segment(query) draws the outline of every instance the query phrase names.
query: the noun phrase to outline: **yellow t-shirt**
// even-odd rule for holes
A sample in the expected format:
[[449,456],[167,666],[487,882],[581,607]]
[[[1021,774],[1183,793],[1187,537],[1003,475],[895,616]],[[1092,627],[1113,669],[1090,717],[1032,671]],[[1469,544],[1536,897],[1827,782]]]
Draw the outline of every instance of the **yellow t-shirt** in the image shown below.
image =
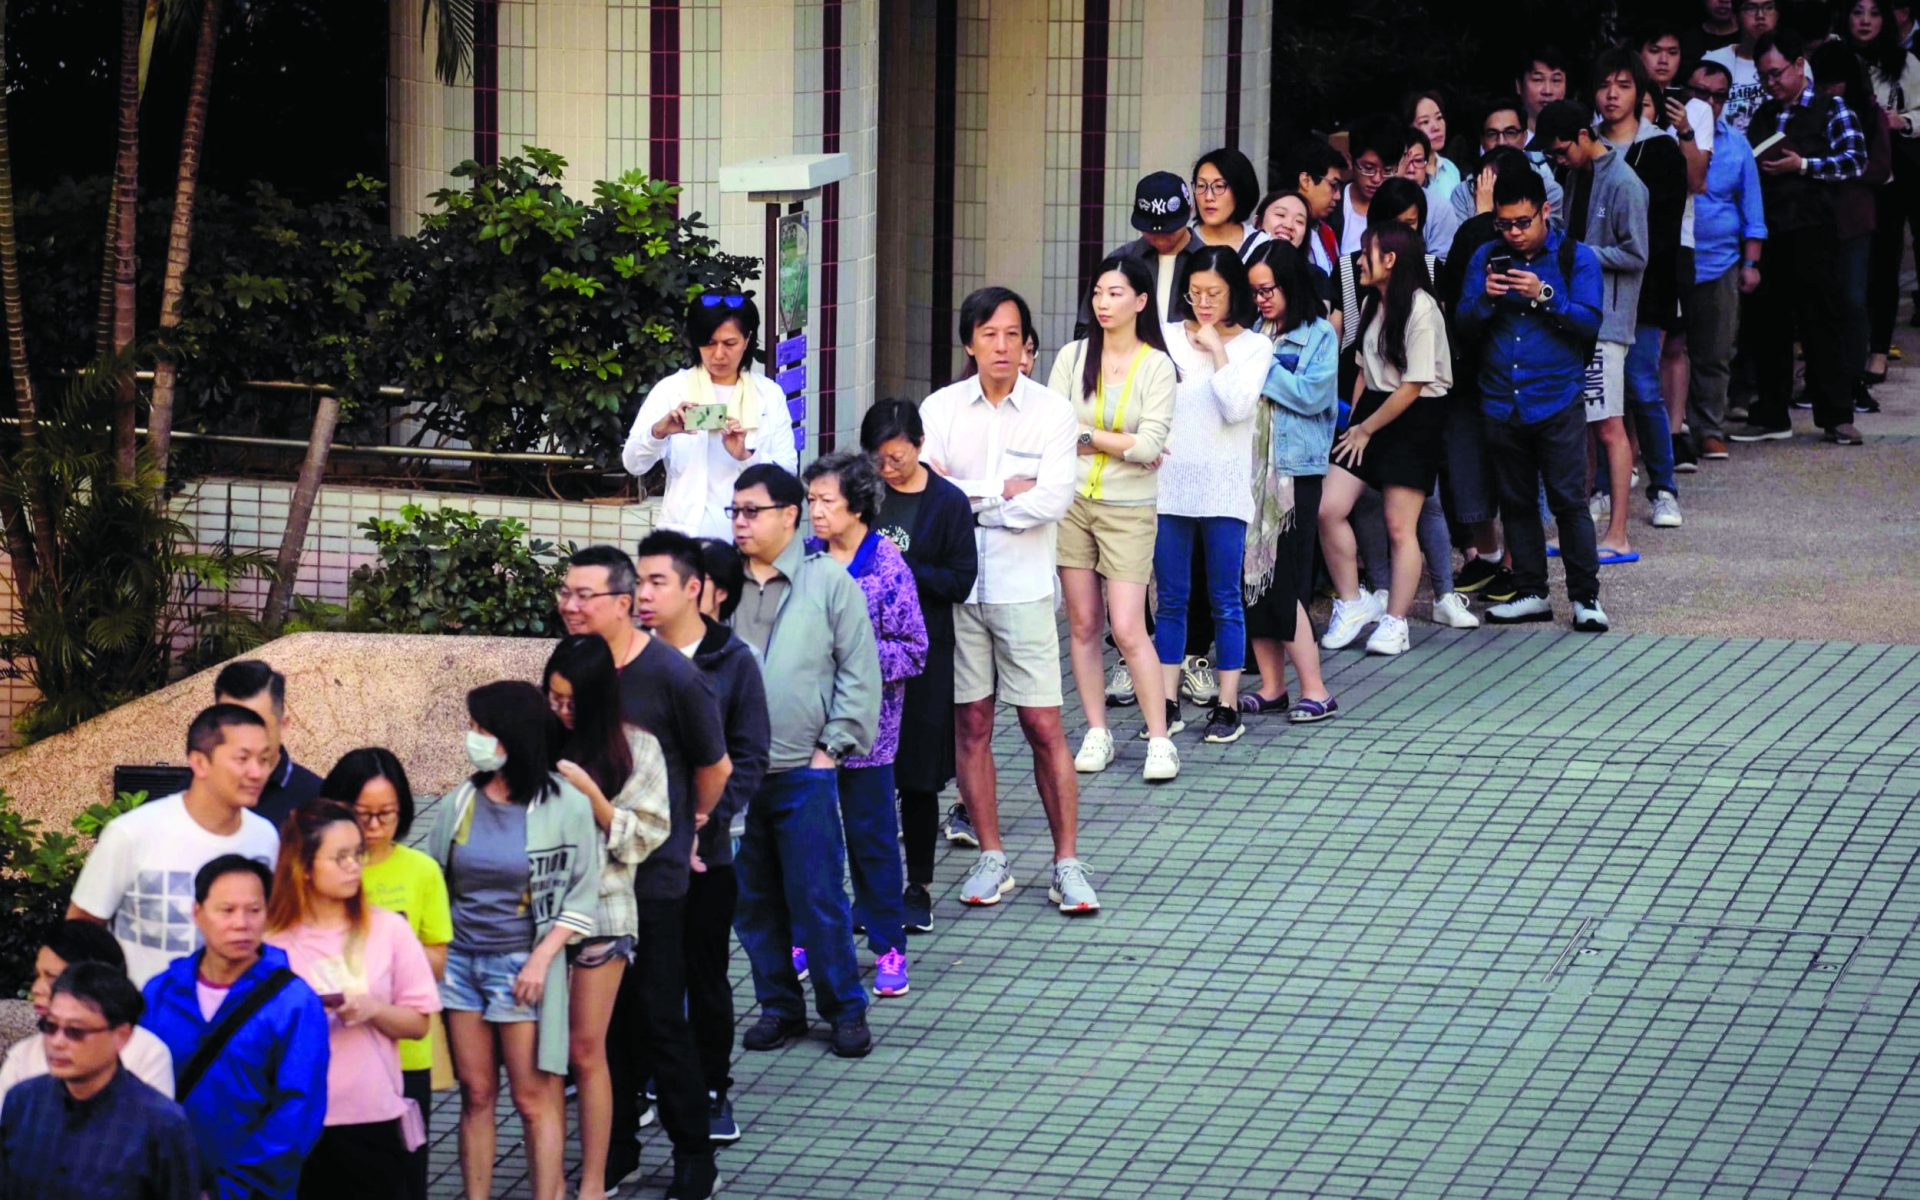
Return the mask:
[[[423,946],[446,945],[452,938],[450,904],[445,881],[439,866],[429,855],[410,847],[396,845],[386,859],[378,864],[369,862],[362,871],[362,889],[369,902],[402,915]],[[432,1068],[432,1027],[427,1037],[399,1041],[400,1062],[403,1070],[423,1070]]]

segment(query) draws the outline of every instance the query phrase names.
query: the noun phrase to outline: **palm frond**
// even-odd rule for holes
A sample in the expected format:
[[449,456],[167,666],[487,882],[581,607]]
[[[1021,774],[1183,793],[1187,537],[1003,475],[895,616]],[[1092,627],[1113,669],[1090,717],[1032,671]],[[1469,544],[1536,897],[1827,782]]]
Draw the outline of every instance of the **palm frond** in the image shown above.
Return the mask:
[[421,0],[421,36],[426,37],[429,24],[435,27],[435,70],[442,83],[454,85],[468,72],[476,36],[476,8],[479,0]]

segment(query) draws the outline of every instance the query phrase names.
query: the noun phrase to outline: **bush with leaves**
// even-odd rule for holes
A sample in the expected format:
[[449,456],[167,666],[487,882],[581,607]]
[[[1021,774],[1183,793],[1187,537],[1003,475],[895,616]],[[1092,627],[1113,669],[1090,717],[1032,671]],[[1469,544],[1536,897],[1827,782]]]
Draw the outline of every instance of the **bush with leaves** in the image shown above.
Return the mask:
[[147,800],[146,792],[120,793],[112,803],[93,805],[73,820],[71,833],[40,829],[40,822],[14,811],[12,797],[0,789],[0,997],[22,997],[32,982],[37,951],[57,924],[64,919],[72,888],[86,857],[81,839],[94,840],[108,821]]
[[[377,548],[381,562],[358,567],[349,580],[349,604],[344,623],[353,628],[378,632],[556,637],[564,632],[553,598],[566,570],[554,543],[527,538],[526,526],[510,518],[484,518],[470,511],[444,508],[430,513],[418,505],[403,506],[400,520],[372,518],[360,526]],[[309,621],[320,613],[308,611]]]

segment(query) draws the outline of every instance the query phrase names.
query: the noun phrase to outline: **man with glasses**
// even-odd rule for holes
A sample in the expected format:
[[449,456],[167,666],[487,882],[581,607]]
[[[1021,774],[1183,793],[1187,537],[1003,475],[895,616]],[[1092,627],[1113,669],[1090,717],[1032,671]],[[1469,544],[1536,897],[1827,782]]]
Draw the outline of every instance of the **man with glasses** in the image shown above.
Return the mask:
[[1288,152],[1280,179],[1293,179],[1295,188],[1306,204],[1310,223],[1307,246],[1311,263],[1330,275],[1338,253],[1338,237],[1329,222],[1337,208],[1347,180],[1348,164],[1340,150],[1319,136],[1310,136],[1303,139]]
[[1340,233],[1340,255],[1358,253],[1367,225],[1367,215],[1373,197],[1383,183],[1394,175],[1405,153],[1406,133],[1397,118],[1382,115],[1363,119],[1354,123],[1349,133],[1348,150],[1352,160],[1352,181],[1344,191],[1341,205],[1333,220]]
[[[1529,131],[1525,105],[1517,97],[1494,102],[1481,121],[1480,144],[1483,155],[1503,146],[1522,152],[1543,182],[1548,218],[1556,230],[1565,227],[1564,193],[1550,166],[1542,155],[1526,153]],[[1449,200],[1450,218],[1429,218],[1429,246],[1444,258],[1449,253],[1454,233],[1476,216],[1492,213],[1494,174],[1483,166],[1481,171],[1456,186]]]
[[607,1053],[614,1103],[605,1183],[614,1185],[638,1168],[639,1089],[650,1066],[662,1124],[683,1162],[710,1153],[708,1098],[685,1009],[683,934],[695,830],[719,802],[732,772],[719,705],[703,674],[682,654],[636,626],[632,615],[638,578],[631,558],[617,547],[597,544],[574,553],[556,600],[569,634],[593,633],[607,642],[618,670],[623,720],[651,733],[660,744],[668,775],[670,829],[667,841],[636,868],[634,886],[638,923],[632,968],[624,973],[608,1033]]
[[[758,652],[768,681],[768,767],[762,783],[747,806],[746,827],[735,859],[738,893],[735,930],[749,961],[761,1015],[741,1040],[745,1050],[771,1051],[807,1034],[806,1002],[791,951],[804,946],[818,1014],[832,1026],[831,1049],[839,1057],[864,1057],[872,1046],[844,876],[847,868],[837,784],[841,760],[868,751],[877,732],[882,691],[878,652],[864,594],[847,570],[825,552],[809,551],[798,531],[806,489],[790,472],[770,464],[756,464],[740,474],[728,513],[745,565],[742,593],[729,621],[736,635]],[[1009,360],[1016,373],[1020,344],[1009,343]]]
[[1702,61],[1717,63],[1728,71],[1730,78],[1729,95],[1721,117],[1732,130],[1745,135],[1754,114],[1767,97],[1767,90],[1762,84],[1756,64],[1755,48],[1760,38],[1773,33],[1778,23],[1778,8],[1775,0],[1736,0],[1736,15],[1739,27],[1738,42],[1707,52]]
[[[110,932],[93,922],[66,920],[55,925],[37,951],[29,999],[38,1018],[47,1018],[51,1006],[53,985],[69,967],[84,964],[103,964],[124,977],[124,954]],[[137,1027],[119,1054],[130,1072],[170,1099],[174,1089],[174,1065],[166,1046],[147,1030]],[[0,1098],[25,1081],[47,1074],[49,1065],[45,1040],[37,1033],[13,1044],[0,1067]]]
[[1784,139],[1757,155],[1770,246],[1769,269],[1754,296],[1752,341],[1758,389],[1745,426],[1730,435],[1733,441],[1788,440],[1793,436],[1788,404],[1793,384],[1793,346],[1797,338],[1806,359],[1805,391],[1826,442],[1858,446],[1861,436],[1852,423],[1853,402],[1841,346],[1842,319],[1835,262],[1839,252],[1834,201],[1840,185],[1865,174],[1868,150],[1859,122],[1842,98],[1818,93],[1807,70],[1802,39],[1791,30],[1763,35],[1755,45],[1755,63],[1770,97],[1755,113],[1747,135],[1756,148],[1777,134]]
[[1695,248],[1693,277],[1685,304],[1689,365],[1686,420],[1703,460],[1716,461],[1730,457],[1725,424],[1732,359],[1739,322],[1741,299],[1759,287],[1761,255],[1768,233],[1761,197],[1761,179],[1747,139],[1732,135],[1723,118],[1732,80],[1725,65],[1707,60],[1694,69],[1687,83],[1693,98],[1710,106],[1716,126],[1716,149],[1708,168],[1705,190],[1695,198]]
[[49,1006],[38,1022],[48,1072],[13,1089],[0,1112],[0,1200],[77,1200],[81,1197],[140,1197],[155,1200],[195,1200],[202,1195],[201,1163],[193,1131],[182,1109],[120,1064],[120,1057],[140,1031],[136,1024],[145,1006],[139,991],[121,972],[103,963],[79,963],[52,983]]

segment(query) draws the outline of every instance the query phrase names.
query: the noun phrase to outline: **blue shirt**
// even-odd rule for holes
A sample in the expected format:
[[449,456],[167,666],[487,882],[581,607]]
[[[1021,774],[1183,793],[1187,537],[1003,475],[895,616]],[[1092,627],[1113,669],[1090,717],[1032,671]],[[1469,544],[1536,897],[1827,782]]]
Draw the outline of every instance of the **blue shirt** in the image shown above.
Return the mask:
[[0,1200],[197,1200],[202,1188],[200,1161],[193,1133],[181,1108],[121,1066],[99,1092],[85,1100],[74,1100],[63,1081],[45,1075],[11,1088],[0,1113]]
[[1575,242],[1571,282],[1561,276],[1558,250],[1565,235],[1552,231],[1534,258],[1517,263],[1553,288],[1553,298],[1539,307],[1510,295],[1496,300],[1486,294],[1487,264],[1493,252],[1511,253],[1502,238],[1477,248],[1467,268],[1456,323],[1465,336],[1483,336],[1480,377],[1483,412],[1491,420],[1536,424],[1579,402],[1587,363],[1586,344],[1599,336],[1603,301],[1602,274],[1598,256],[1586,245]]
[[1274,334],[1274,356],[1261,394],[1273,404],[1270,462],[1273,468],[1289,478],[1326,475],[1337,407],[1337,365],[1339,338],[1327,320],[1318,316],[1284,334]]
[[1764,240],[1767,235],[1759,172],[1746,138],[1732,130],[1723,120],[1716,121],[1714,147],[1703,192],[1695,196],[1695,283],[1716,279],[1739,264],[1743,240]]

